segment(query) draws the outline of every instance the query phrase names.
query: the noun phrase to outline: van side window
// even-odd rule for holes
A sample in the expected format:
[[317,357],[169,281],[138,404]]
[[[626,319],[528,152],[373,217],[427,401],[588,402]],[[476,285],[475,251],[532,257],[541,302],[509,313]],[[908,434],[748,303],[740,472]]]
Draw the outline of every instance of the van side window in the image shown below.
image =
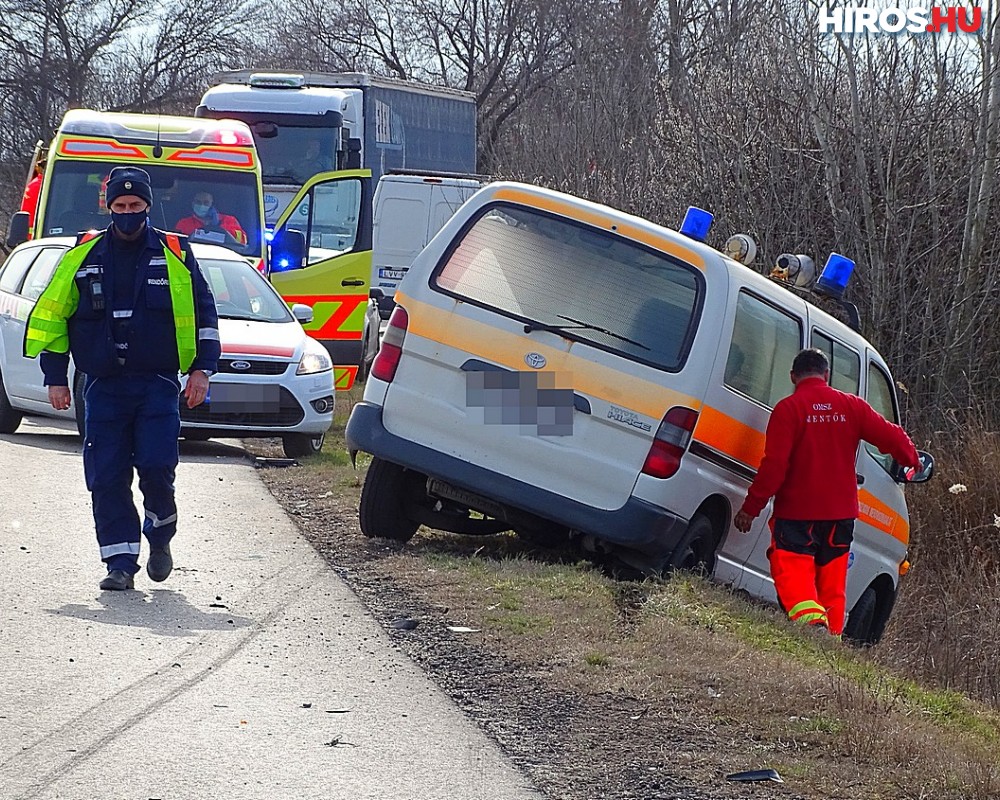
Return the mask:
[[32,265],[26,277],[21,290],[22,297],[32,300],[37,300],[48,284],[61,257],[66,251],[61,248],[50,248],[43,249]]
[[39,252],[38,248],[26,248],[15,253],[8,258],[0,273],[0,290],[12,293],[17,293],[22,279],[30,265]]
[[466,231],[432,276],[432,287],[514,318],[536,322],[557,329],[559,334],[664,370],[679,370],[686,357],[700,308],[703,279],[695,268],[671,256],[652,250],[612,233],[524,207],[503,205],[488,208]]
[[[867,395],[866,399],[871,406],[889,421],[898,424],[898,416],[896,411],[895,394],[890,378],[874,363],[870,362],[868,366]],[[864,447],[874,460],[879,463],[886,472],[890,472],[893,464],[893,459],[890,455],[881,453],[874,445],[866,442]]]
[[726,366],[724,381],[727,386],[772,408],[777,401],[790,394],[793,388],[789,377],[792,361],[801,348],[802,334],[800,321],[746,292],[741,292],[738,298],[733,335]]
[[860,390],[860,356],[852,350],[819,331],[813,330],[812,335],[812,347],[822,350],[827,356],[831,365],[830,385],[834,388],[847,393],[858,395]]

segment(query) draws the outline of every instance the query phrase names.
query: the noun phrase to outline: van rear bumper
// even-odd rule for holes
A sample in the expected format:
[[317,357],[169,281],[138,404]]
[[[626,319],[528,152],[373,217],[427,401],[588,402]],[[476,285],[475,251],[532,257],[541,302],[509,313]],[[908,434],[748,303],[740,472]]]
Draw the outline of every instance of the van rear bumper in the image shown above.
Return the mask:
[[620,508],[612,510],[598,509],[439,452],[390,433],[383,424],[381,406],[363,401],[353,407],[346,429],[346,441],[350,452],[362,451],[457,486],[503,504],[594,536],[601,540],[640,551],[656,558],[665,558],[672,553],[686,529],[688,521],[641,499],[631,498]]

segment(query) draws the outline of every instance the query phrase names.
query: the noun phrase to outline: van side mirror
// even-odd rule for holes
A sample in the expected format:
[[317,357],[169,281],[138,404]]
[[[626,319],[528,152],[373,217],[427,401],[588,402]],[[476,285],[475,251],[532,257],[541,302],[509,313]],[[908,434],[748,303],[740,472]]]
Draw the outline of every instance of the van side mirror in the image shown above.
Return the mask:
[[369,296],[371,300],[379,301],[384,298],[384,293],[383,289],[376,287],[370,289]]
[[926,482],[933,475],[934,465],[934,458],[930,453],[923,451],[918,451],[921,463],[920,469],[906,468],[896,464],[896,473],[894,477],[897,482],[910,484]]
[[10,247],[14,247],[27,241],[29,237],[29,222],[30,216],[27,211],[18,211],[12,215],[9,226],[7,235],[6,244]]
[[305,265],[306,253],[306,246],[305,235],[300,231],[292,229],[283,229],[276,232],[270,244],[270,254],[269,263],[271,272],[281,272],[299,269]]

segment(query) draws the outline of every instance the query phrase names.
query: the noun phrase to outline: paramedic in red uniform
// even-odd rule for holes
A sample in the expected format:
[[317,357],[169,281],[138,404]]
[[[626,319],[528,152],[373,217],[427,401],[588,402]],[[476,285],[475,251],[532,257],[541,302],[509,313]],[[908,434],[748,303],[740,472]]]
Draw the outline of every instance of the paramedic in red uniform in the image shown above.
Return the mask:
[[832,634],[841,635],[844,628],[846,576],[855,520],[859,512],[856,467],[857,448],[862,440],[871,443],[906,467],[920,469],[920,459],[912,441],[901,427],[887,421],[861,398],[829,387],[829,360],[820,349],[806,349],[795,357],[790,375],[795,391],[775,405],[766,429],[765,452],[758,471],[733,525],[745,533],[773,495],[774,499],[772,539],[768,554],[779,603],[792,620],[827,627]]
[[224,234],[237,244],[243,245],[247,244],[247,237],[236,217],[218,212],[214,205],[214,198],[209,192],[201,191],[194,196],[192,203],[192,215],[181,219],[174,225],[174,230],[186,236],[193,236],[200,231],[213,232],[220,232]]

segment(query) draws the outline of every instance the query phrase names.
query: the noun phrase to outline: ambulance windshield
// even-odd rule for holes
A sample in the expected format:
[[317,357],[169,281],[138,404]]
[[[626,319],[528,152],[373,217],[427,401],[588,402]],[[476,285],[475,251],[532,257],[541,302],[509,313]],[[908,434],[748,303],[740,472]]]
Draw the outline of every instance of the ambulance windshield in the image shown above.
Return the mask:
[[[196,241],[221,245],[242,255],[257,256],[261,251],[260,201],[256,175],[252,173],[143,164],[142,168],[150,174],[153,190],[153,202],[149,216],[154,227],[183,234]],[[84,230],[106,228],[111,222],[105,201],[104,190],[109,171],[119,163],[60,161],[55,162],[45,204],[42,230],[44,236],[71,235]]]

